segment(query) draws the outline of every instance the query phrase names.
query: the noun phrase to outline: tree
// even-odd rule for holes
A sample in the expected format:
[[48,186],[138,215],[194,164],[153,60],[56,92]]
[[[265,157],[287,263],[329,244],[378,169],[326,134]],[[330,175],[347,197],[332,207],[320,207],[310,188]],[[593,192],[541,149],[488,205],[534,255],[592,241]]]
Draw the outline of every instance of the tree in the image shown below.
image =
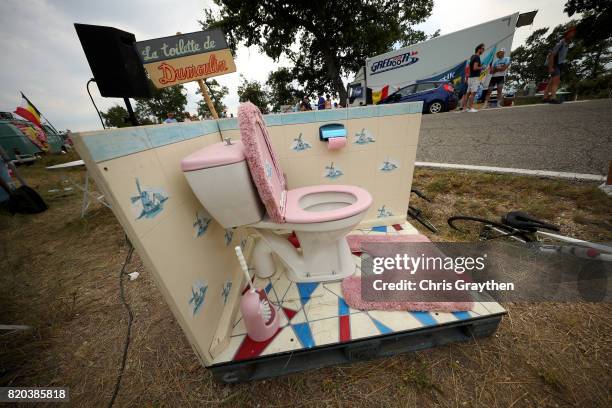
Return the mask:
[[269,94],[262,84],[257,81],[248,81],[245,77],[241,75],[241,83],[238,87],[237,91],[240,102],[244,102],[249,101],[258,107],[263,114],[269,113]]
[[167,116],[167,113],[173,113],[178,120],[182,120],[187,100],[183,85],[177,85],[159,89],[155,87],[151,81],[149,81],[152,97],[150,98],[136,98],[137,105],[135,111],[137,117],[141,123],[152,117],[160,124]]
[[600,74],[605,71],[605,67],[612,61],[612,3],[608,0],[569,0],[565,5],[564,10],[570,17],[577,13],[583,13],[577,24],[577,38],[583,45],[585,49],[585,70],[586,76],[590,79],[594,79]]
[[[204,80],[204,81],[208,88],[209,94],[212,100],[214,108],[221,117],[222,112],[226,110],[227,106],[223,103],[223,99],[229,92],[228,87],[222,86],[214,79],[210,80]],[[198,108],[197,106],[198,114],[202,117],[212,117],[212,113],[210,111],[206,102],[203,98],[198,102]],[[198,89],[195,93],[201,95],[201,91]]]
[[571,17],[577,13],[581,13],[582,16],[577,25],[577,37],[582,41],[585,46],[589,47],[604,43],[608,41],[612,38],[612,2],[609,0],[568,0],[563,10]]
[[228,37],[228,43],[234,51],[241,42],[247,46],[256,45],[276,62],[283,55],[293,62],[293,75],[308,93],[331,90],[338,93],[342,104],[347,100],[347,92],[341,78],[358,71],[367,57],[388,51],[397,45],[404,45],[425,39],[425,33],[413,29],[412,25],[422,22],[430,15],[434,0],[327,0],[296,2],[289,0],[255,0],[247,2],[240,0],[214,0],[220,11],[205,10],[204,20],[200,22],[204,28],[222,28]]
[[[545,62],[547,54],[560,40],[567,29],[571,26],[580,26],[582,20],[573,20],[568,23],[556,26],[550,33],[547,27],[536,30],[528,37],[524,45],[517,48],[512,52],[512,64],[508,76],[509,83],[521,89],[530,82],[540,83],[548,78],[549,74],[545,67]],[[576,82],[583,79],[595,79],[606,71],[606,67],[612,62],[612,38],[594,44],[589,41],[585,42],[582,36],[577,36],[568,51],[566,63],[561,79],[564,84],[573,88]]]
[[265,84],[269,87],[269,102],[272,106],[272,112],[280,112],[281,105],[290,105],[295,104],[298,99],[304,94],[294,86],[295,79],[291,70],[286,67],[282,67],[270,73]]
[[103,118],[106,127],[116,127],[118,128],[132,126],[132,125],[129,119],[129,115],[126,109],[119,105],[115,105],[107,110],[106,112],[99,112]]
[[534,31],[526,40],[524,45],[520,46],[512,51],[512,64],[508,76],[508,82],[518,88],[522,88],[532,81],[540,83],[548,76],[544,67],[545,58],[551,46],[548,42],[545,36],[549,29],[547,26]]

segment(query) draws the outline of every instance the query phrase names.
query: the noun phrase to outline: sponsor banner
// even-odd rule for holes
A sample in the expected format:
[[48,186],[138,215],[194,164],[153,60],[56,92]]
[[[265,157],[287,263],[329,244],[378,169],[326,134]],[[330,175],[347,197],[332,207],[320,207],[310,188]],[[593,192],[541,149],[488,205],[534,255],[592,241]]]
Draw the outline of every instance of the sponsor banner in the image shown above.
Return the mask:
[[136,48],[146,71],[156,87],[160,88],[198,80],[234,72],[236,68],[231,52],[228,47],[222,31],[216,29],[136,42]]
[[370,68],[370,75],[375,75],[411,65],[419,61],[418,55],[418,51],[408,51],[406,53],[386,58],[379,61],[373,62]]
[[451,82],[454,86],[458,86],[460,84],[464,81],[467,61],[463,61],[446,71],[429,77],[418,80],[417,83],[425,82],[440,81],[447,81]]

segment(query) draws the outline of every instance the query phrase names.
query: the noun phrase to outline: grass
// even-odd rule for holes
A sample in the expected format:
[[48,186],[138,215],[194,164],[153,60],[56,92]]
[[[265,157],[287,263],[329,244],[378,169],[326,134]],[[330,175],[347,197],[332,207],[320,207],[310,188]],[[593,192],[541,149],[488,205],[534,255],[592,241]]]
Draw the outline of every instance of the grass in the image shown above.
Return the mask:
[[561,233],[598,242],[612,242],[612,219],[611,212],[612,200],[599,189],[597,183],[574,182],[514,175],[478,173],[463,171],[447,171],[427,169],[418,169],[415,173],[413,186],[426,193],[434,202],[428,203],[413,195],[411,204],[421,209],[426,216],[437,226],[442,226],[441,234],[429,237],[451,241],[466,239],[446,227],[446,219],[451,216],[460,214],[486,218],[499,221],[501,215],[514,210],[521,210],[543,220],[561,226]]
[[[199,363],[149,274],[136,255],[127,272],[140,271],[139,279],[126,282],[127,297],[134,311],[135,319],[126,370],[116,406],[340,406],[363,407],[393,406],[486,407],[559,407],[574,406],[605,407],[612,406],[611,349],[612,307],[608,304],[569,303],[553,304],[504,303],[509,313],[494,336],[486,339],[349,365],[342,365],[268,380],[230,386],[218,384]],[[81,195],[77,189],[64,191],[63,176],[83,180],[83,168],[53,172],[43,169],[47,165],[75,157],[44,158],[41,162],[22,169],[24,176],[51,206],[47,212],[33,216],[0,214],[0,321],[4,324],[26,324],[33,329],[11,333],[0,331],[0,385],[43,386],[70,386],[71,406],[103,406],[109,400],[119,366],[127,318],[118,298],[118,273],[127,251],[123,232],[110,210],[94,203],[84,219],[80,218]],[[495,218],[511,209],[522,209],[563,226],[562,232],[587,239],[611,242],[611,199],[599,192],[594,184],[478,173],[416,169],[414,184],[435,200],[431,204],[414,197],[412,203],[423,210],[442,231],[435,239],[462,240],[444,225],[448,215],[461,213]]]

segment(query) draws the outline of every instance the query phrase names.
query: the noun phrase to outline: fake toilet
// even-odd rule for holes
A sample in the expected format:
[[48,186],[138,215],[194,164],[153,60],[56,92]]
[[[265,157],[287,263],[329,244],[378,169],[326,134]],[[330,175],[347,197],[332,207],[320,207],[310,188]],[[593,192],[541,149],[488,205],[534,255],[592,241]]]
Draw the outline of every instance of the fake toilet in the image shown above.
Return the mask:
[[[295,282],[316,282],[338,280],[353,274],[356,267],[345,236],[360,223],[372,203],[372,198],[368,191],[356,186],[340,185],[318,185],[287,190],[285,178],[276,155],[272,147],[262,115],[256,106],[248,102],[240,105],[238,115],[241,141],[227,141],[208,146],[184,158],[180,165],[192,190],[212,217],[225,228],[247,226],[256,230],[261,237],[253,253],[253,260],[257,275],[262,278],[271,276],[275,271],[273,252],[279,258],[286,268],[289,279]],[[285,237],[274,232],[276,230],[295,231],[300,243],[301,250],[297,250]]]

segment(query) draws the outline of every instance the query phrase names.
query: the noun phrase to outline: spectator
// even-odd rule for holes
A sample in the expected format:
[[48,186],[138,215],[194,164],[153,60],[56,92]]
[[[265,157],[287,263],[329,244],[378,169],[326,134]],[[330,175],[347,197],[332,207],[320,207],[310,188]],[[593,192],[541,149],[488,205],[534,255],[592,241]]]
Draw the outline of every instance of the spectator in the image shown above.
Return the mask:
[[312,109],[309,98],[305,95],[303,98],[303,99],[300,106],[300,111],[311,111]]
[[334,102],[333,107],[333,109],[338,109],[339,107],[338,102]]
[[169,123],[176,123],[177,121],[174,117],[174,113],[170,112],[168,113],[167,114],[167,118],[162,122],[166,124]]
[[560,76],[564,69],[569,46],[576,34],[576,27],[570,26],[566,31],[563,37],[548,54],[546,60],[546,64],[550,77],[549,81],[545,90],[544,90],[542,103],[562,104],[562,101],[556,99],[556,94],[560,81]]
[[505,55],[505,49],[501,48],[496,54],[496,56],[491,65],[491,77],[487,93],[485,99],[483,109],[488,107],[488,103],[492,92],[496,87],[497,91],[497,107],[503,107],[503,87],[507,71],[510,64],[510,58]]
[[470,65],[466,64],[460,85],[457,87],[459,103],[456,111],[460,113],[465,105],[466,97],[468,86],[467,84],[469,75],[469,66]]
[[[482,68],[480,56],[484,51],[485,47],[484,44],[479,44],[475,49],[475,54],[470,59],[469,67],[468,88],[463,100],[463,108],[468,110],[466,112],[477,112],[477,110],[473,108],[473,104],[474,98],[481,84],[480,76],[482,71]],[[467,107],[465,105],[467,101]]]
[[317,106],[318,110],[322,110],[325,109],[325,100],[323,96],[323,93],[319,93],[318,96]]
[[332,107],[331,96],[328,94],[326,94],[325,104],[324,105],[324,109],[331,109]]
[[191,116],[189,112],[184,112],[183,114],[184,118],[184,122],[191,122],[192,120]]

